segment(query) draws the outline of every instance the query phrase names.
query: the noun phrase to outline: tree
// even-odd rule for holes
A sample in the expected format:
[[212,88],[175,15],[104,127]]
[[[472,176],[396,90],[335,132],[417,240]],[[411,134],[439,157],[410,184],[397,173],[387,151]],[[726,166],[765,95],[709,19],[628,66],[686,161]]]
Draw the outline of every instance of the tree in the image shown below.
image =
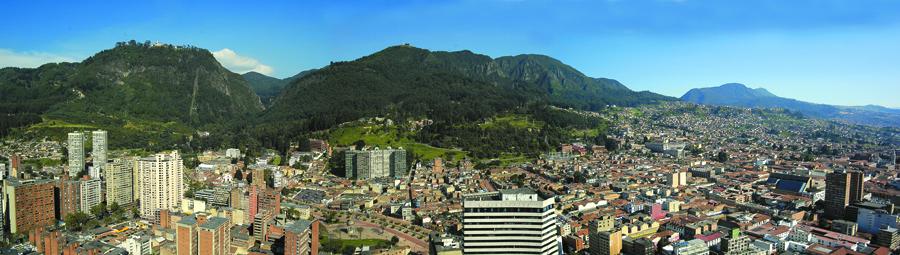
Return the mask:
[[729,155],[724,151],[719,151],[719,152],[717,155],[715,160],[719,162],[724,163],[728,161],[729,157]]
[[105,203],[101,203],[94,206],[90,209],[91,214],[99,218],[102,218],[106,216],[108,212],[106,207]]
[[394,246],[398,243],[399,243],[399,238],[396,236],[392,236],[392,238],[390,240],[391,245]]
[[234,177],[234,180],[239,181],[243,180],[243,174],[242,170],[238,169],[239,170],[236,170],[233,177]]
[[84,224],[85,224],[90,220],[90,216],[83,212],[77,212],[71,213],[66,215],[64,219],[66,226],[69,230],[76,231],[81,231]]

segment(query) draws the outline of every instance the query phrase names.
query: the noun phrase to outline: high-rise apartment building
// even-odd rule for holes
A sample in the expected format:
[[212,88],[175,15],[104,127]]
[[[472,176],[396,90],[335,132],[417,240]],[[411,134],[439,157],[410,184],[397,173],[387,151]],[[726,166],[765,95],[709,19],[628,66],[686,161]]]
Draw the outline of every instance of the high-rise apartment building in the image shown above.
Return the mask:
[[366,179],[392,177],[397,178],[404,176],[407,172],[406,151],[402,149],[392,149],[357,150],[350,150],[345,152],[345,162],[346,178],[355,179]]
[[622,254],[622,235],[620,230],[602,231],[598,231],[592,228],[589,235],[590,245],[590,253],[593,255],[617,255]]
[[284,239],[285,237],[284,252],[285,255],[318,255],[319,229],[318,222],[315,221],[298,220],[284,227]]
[[863,187],[863,176],[862,172],[856,171],[847,171],[843,172],[834,172],[826,175],[825,212],[825,216],[830,219],[839,219],[844,218],[844,212],[847,206],[861,201],[864,194]]
[[69,176],[76,176],[85,169],[84,140],[85,142],[84,134],[80,132],[72,132],[68,134],[67,144],[68,154],[68,161],[69,171],[68,169]]
[[91,210],[94,206],[100,205],[102,198],[101,184],[101,180],[97,179],[88,179],[80,181],[79,196],[79,211],[90,214]]
[[559,237],[556,227],[556,213],[554,209],[554,198],[541,198],[535,191],[528,189],[514,189],[495,192],[490,192],[466,195],[463,202],[463,254],[539,254],[543,255],[558,254],[560,250]]
[[106,200],[108,205],[112,205],[114,203],[120,205],[125,205],[133,202],[133,164],[127,160],[121,159],[116,159],[106,165],[103,169],[106,183]]
[[107,131],[103,130],[97,130],[92,132],[92,149],[93,167],[98,169],[98,171],[102,172],[108,160],[107,155]]
[[9,224],[4,228],[10,233],[27,233],[32,230],[38,228],[52,225],[55,223],[54,204],[54,192],[53,181],[49,180],[20,180],[12,178],[3,181],[3,216],[9,218],[4,220],[4,223]]
[[177,211],[180,207],[184,191],[183,176],[183,161],[177,151],[167,153],[160,153],[150,157],[138,159],[137,170],[139,172],[140,188],[140,212],[142,218],[156,220],[157,212],[161,209],[166,209]]
[[80,181],[75,180],[71,180],[66,177],[55,183],[54,192],[54,197],[56,201],[55,212],[57,220],[64,220],[66,215],[80,211]]

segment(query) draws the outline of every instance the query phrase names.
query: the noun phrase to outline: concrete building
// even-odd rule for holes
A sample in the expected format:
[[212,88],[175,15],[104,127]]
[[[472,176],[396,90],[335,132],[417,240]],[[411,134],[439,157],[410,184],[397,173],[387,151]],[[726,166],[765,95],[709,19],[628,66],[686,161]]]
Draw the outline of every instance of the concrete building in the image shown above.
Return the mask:
[[131,255],[149,255],[153,254],[151,243],[151,238],[148,236],[131,236],[123,242],[118,245],[118,247],[123,249]]
[[129,161],[122,159],[116,159],[104,167],[104,172],[106,184],[106,200],[108,205],[115,203],[119,205],[125,205],[133,203],[133,164]]
[[198,222],[197,218],[193,216],[186,216],[176,223],[176,251],[177,255],[193,255],[198,254],[198,235],[197,237]]
[[897,250],[900,246],[900,235],[897,228],[886,227],[879,230],[875,237],[875,244],[885,247],[887,247],[893,250]]
[[721,238],[721,245],[720,243],[721,250],[724,255],[739,255],[752,254],[754,248],[750,246],[751,241],[749,237],[741,234],[739,229],[735,228],[736,229],[732,229],[730,234]]
[[79,211],[89,214],[91,214],[91,208],[97,205],[101,204],[102,197],[101,184],[101,180],[97,179],[89,179],[80,181],[79,194]]
[[590,246],[589,250],[591,255],[617,255],[622,254],[622,235],[619,230],[611,231],[598,231],[593,225],[590,230],[593,231],[589,234]]
[[888,211],[880,210],[873,210],[864,208],[860,208],[857,218],[858,230],[866,233],[875,234],[879,232],[879,230],[885,227],[898,228],[898,223],[900,223],[900,216],[886,212]]
[[65,178],[55,183],[54,192],[54,197],[56,201],[55,212],[57,220],[64,220],[66,215],[80,211],[80,181],[74,180],[69,180]]
[[681,171],[677,172],[671,173],[667,175],[667,182],[669,186],[674,188],[675,187],[686,186],[687,184],[688,179],[687,172],[682,172]]
[[225,156],[229,158],[236,159],[240,158],[241,157],[241,153],[239,149],[235,148],[228,148],[230,149],[226,149]]
[[560,239],[556,230],[556,214],[554,208],[554,198],[541,198],[535,191],[528,189],[515,189],[465,195],[463,201],[463,254],[540,254],[545,255],[558,254],[560,250]]
[[402,149],[376,149],[369,150],[349,150],[345,152],[345,162],[346,178],[353,179],[361,179],[384,178],[388,177],[399,178],[406,175],[408,168],[406,160],[406,151]]
[[678,255],[709,255],[709,248],[706,243],[702,240],[698,239],[693,239],[689,241],[683,241],[676,243],[672,245],[673,249],[673,253],[671,254]]
[[107,131],[103,130],[97,130],[92,132],[92,151],[93,167],[98,169],[98,171],[102,172],[106,164],[108,159],[107,154]]
[[32,230],[38,228],[52,225],[55,223],[54,204],[54,188],[52,180],[20,180],[11,178],[3,181],[3,216],[7,218],[3,220],[7,225],[3,227],[10,233],[27,233]]
[[69,171],[68,169],[69,176],[76,176],[85,169],[85,165],[84,144],[85,138],[83,133],[79,132],[72,132],[68,134],[67,144],[68,154],[68,161]]
[[139,159],[137,163],[137,171],[140,176],[140,209],[141,217],[145,219],[156,220],[157,216],[157,212],[161,209],[168,209],[171,211],[177,211],[180,206],[184,191],[183,176],[183,162],[177,151],[169,153],[161,153],[150,157]]
[[284,254],[287,255],[318,255],[319,229],[318,222],[316,221],[297,220],[284,228],[285,247]]
[[231,241],[230,228],[230,222],[228,219],[220,217],[211,217],[203,223],[197,228],[197,247],[199,255],[226,255],[230,254]]
[[623,245],[623,250],[624,254],[631,255],[651,255],[655,254],[655,244],[649,240],[645,238],[632,239],[628,237],[624,237],[622,241]]
[[831,228],[832,230],[843,234],[853,236],[854,234],[855,236],[858,229],[858,226],[856,222],[843,220],[833,220],[832,223]]
[[856,171],[847,171],[845,172],[837,172],[826,174],[826,180],[825,217],[832,219],[840,219],[844,218],[844,212],[847,206],[861,201],[864,194],[863,187],[863,173]]

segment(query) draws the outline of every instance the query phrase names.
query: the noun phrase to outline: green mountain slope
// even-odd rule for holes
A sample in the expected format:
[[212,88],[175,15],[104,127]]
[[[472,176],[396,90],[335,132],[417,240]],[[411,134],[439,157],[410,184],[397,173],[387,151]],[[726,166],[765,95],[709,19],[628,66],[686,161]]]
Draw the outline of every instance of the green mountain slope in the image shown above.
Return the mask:
[[316,70],[316,69],[303,71],[293,76],[283,79],[279,79],[255,72],[251,71],[242,75],[252,89],[260,98],[264,105],[268,106],[287,84],[308,74]]
[[169,45],[156,45],[132,43],[119,43],[115,48],[98,53],[80,63],[43,66],[37,69],[8,69],[0,81],[0,88],[5,90],[28,91],[50,95],[36,97],[45,100],[52,98],[57,101],[35,108],[33,113],[42,115],[42,123],[29,127],[28,132],[58,136],[73,129],[101,128],[110,130],[110,136],[124,140],[110,140],[113,145],[143,146],[145,142],[181,141],[191,136],[194,130],[210,129],[228,122],[252,117],[263,109],[259,100],[241,76],[227,70],[219,64],[207,50],[191,47],[177,47]]
[[[407,46],[394,46],[353,61],[335,63],[312,73],[286,86],[270,108],[265,111],[259,120],[259,131],[263,137],[330,129],[343,123],[369,117],[384,117],[397,121],[397,125],[406,125],[411,121],[427,119],[434,122],[421,128],[408,127],[409,132],[399,136],[413,137],[415,141],[436,147],[450,149],[461,148],[480,158],[498,157],[500,152],[526,153],[533,156],[571,138],[574,129],[593,129],[602,127],[602,121],[552,107],[572,107],[585,110],[598,110],[610,104],[635,105],[675,99],[647,92],[633,92],[614,80],[591,78],[564,64],[547,56],[524,55],[494,59],[467,51],[449,52],[435,52]],[[498,116],[512,114],[547,124],[539,128],[527,128],[511,125],[500,125],[483,128],[482,124]],[[278,146],[277,141],[263,141],[263,144]]]

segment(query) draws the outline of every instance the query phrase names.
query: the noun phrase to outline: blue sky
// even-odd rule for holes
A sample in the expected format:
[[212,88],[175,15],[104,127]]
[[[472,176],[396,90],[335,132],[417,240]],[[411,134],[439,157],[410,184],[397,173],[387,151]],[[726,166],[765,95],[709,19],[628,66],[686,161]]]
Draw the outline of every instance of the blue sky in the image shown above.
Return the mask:
[[367,1],[292,1],[263,3],[216,1],[104,1],[90,2],[38,1],[8,1],[0,4],[0,66],[36,66],[45,62],[81,60],[120,41],[134,39],[193,45],[209,49],[228,67],[237,72],[256,70],[277,77],[286,77],[307,69],[320,67],[336,60],[352,60],[395,44],[407,43],[433,50],[470,50],[495,57],[527,53],[551,55],[593,77],[605,77],[619,80],[634,90],[648,90],[671,96],[680,96],[691,88],[715,86],[730,82],[740,82],[752,87],[764,87],[778,95],[812,102],[845,105],[876,104],[900,108],[900,1],[834,0],[801,1],[601,0],[597,1],[577,0]]

